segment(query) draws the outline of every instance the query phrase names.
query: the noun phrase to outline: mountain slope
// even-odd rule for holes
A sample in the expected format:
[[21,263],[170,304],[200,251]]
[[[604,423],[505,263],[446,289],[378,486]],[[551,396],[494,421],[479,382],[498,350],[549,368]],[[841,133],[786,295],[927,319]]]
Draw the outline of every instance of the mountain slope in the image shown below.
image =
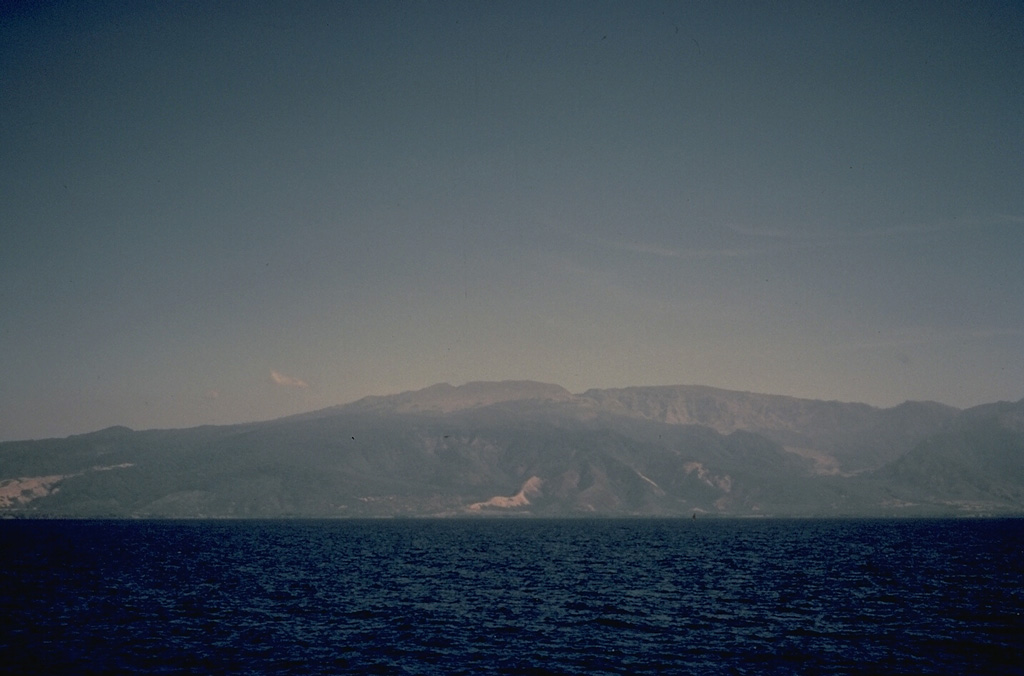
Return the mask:
[[[1022,403],[981,407],[960,413],[937,404],[909,403],[892,409],[691,387],[594,390],[576,396],[555,385],[515,381],[437,386],[261,423],[136,432],[120,427],[65,439],[0,443],[0,513],[16,516],[266,517],[441,516],[514,514],[560,516],[585,514],[687,516],[691,514],[821,516],[909,513],[899,505],[919,505],[929,513],[976,513],[979,507],[1004,514],[1024,511],[1021,470]],[[823,472],[822,458],[828,456],[837,471]],[[889,457],[884,467],[863,471]]]
[[1024,399],[1015,403],[1001,402],[969,409],[960,414],[947,429],[926,439],[900,458],[877,472],[874,478],[880,485],[884,485],[898,502],[908,508],[954,508],[978,513],[1001,512],[1018,508],[1024,501]]
[[876,467],[894,459],[910,448],[925,435],[939,429],[956,415],[956,409],[932,402],[908,402],[891,409],[878,409],[864,404],[800,399],[786,396],[736,392],[701,386],[662,386],[589,391],[580,396],[603,411],[674,424],[693,424],[704,425],[726,434],[740,429],[761,434],[797,453],[817,459],[834,473],[853,473]]

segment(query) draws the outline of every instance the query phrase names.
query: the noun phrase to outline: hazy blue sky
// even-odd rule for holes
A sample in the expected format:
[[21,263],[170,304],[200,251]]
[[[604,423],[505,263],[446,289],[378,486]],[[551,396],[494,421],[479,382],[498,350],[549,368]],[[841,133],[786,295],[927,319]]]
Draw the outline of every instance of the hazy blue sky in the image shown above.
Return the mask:
[[531,379],[562,384],[572,391],[626,385],[688,384],[891,405],[907,399],[932,399],[959,406],[1024,397],[1024,5],[1018,2],[813,2],[690,3],[33,2],[1,10],[0,56],[0,439],[66,435],[120,423],[136,428],[187,426],[268,418],[447,381]]

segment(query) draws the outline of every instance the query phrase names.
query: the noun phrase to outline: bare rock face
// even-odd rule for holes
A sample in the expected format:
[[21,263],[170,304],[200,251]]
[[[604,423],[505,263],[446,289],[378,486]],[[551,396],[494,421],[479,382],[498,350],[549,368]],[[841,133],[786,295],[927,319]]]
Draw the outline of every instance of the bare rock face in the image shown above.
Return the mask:
[[702,386],[668,386],[664,387],[639,387],[587,391],[580,398],[594,402],[599,409],[613,413],[671,424],[707,426],[725,435],[738,430],[758,433],[775,441],[796,454],[817,459],[824,473],[855,473],[879,467],[907,451],[923,436],[942,427],[958,413],[956,409],[932,402],[909,402],[890,409],[878,409],[865,404],[801,399],[787,396],[731,391]]
[[482,407],[504,402],[530,400],[551,402],[572,400],[573,395],[560,386],[529,381],[503,381],[499,382],[471,382],[458,387],[445,383],[434,385],[421,390],[386,396],[367,397],[343,408],[352,411],[373,411],[385,413],[448,413],[461,410]]

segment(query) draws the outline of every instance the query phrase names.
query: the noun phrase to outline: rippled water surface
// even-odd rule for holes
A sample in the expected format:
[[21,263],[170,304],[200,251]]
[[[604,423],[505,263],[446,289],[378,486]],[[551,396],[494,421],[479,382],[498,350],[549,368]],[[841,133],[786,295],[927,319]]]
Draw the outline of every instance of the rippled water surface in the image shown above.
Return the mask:
[[1024,620],[1024,520],[918,521],[431,520],[391,521],[0,522],[3,563],[0,592],[0,669],[13,673],[134,673],[691,674],[1020,674]]

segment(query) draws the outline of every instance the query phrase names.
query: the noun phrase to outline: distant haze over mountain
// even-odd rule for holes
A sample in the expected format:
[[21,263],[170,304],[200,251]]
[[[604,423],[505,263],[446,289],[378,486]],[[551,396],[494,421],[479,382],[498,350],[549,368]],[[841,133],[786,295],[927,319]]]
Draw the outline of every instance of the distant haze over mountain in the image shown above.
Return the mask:
[[633,387],[572,393],[557,385],[525,381],[434,385],[414,392],[364,398],[349,404],[259,423],[137,432],[120,426],[69,438],[0,443],[0,511],[8,516],[215,517],[545,516],[868,516],[1024,514],[1024,399],[961,410],[931,402],[908,402],[892,408],[725,390],[701,386]]

